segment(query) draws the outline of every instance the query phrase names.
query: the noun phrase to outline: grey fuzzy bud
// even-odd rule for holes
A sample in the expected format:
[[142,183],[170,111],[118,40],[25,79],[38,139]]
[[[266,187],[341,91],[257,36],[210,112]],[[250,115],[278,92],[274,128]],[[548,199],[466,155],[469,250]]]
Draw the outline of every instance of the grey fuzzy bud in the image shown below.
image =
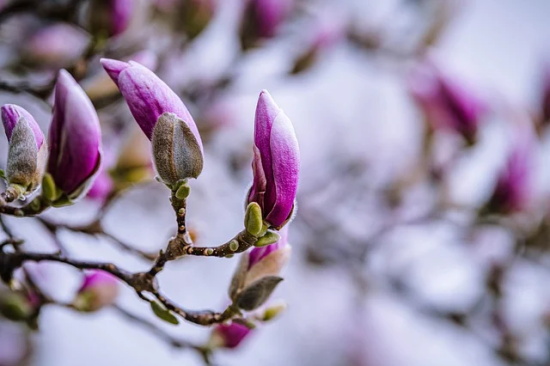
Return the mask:
[[187,124],[173,113],[164,113],[158,119],[153,131],[152,137],[153,153],[156,168],[159,175],[165,184],[172,185],[183,179],[198,177],[202,170],[203,166],[203,155],[199,144],[195,136]]
[[39,153],[33,132],[28,122],[22,117],[14,128],[11,136],[8,155],[7,170],[7,176],[9,184],[18,184],[30,190],[34,189],[40,183],[41,175]]

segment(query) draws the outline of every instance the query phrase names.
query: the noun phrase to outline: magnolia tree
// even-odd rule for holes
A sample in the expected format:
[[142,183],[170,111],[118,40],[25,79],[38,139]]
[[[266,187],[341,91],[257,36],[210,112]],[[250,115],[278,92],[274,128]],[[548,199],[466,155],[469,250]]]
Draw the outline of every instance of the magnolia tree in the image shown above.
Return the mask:
[[[536,273],[536,282],[550,275],[545,265],[550,229],[549,191],[532,187],[543,185],[535,163],[545,149],[550,112],[550,72],[544,73],[535,108],[519,107],[505,96],[484,94],[484,86],[460,78],[438,57],[444,33],[460,8],[455,0],[394,1],[395,9],[384,8],[390,1],[342,2],[307,0],[0,0],[0,80],[1,116],[7,140],[0,205],[0,366],[27,363],[34,347],[28,333],[49,325],[48,313],[52,308],[81,315],[113,313],[171,346],[197,356],[206,364],[215,364],[220,350],[233,350],[277,327],[261,329],[287,306],[272,299],[290,255],[289,228],[297,264],[286,273],[301,273],[308,282],[289,276],[283,287],[295,289],[293,307],[283,338],[268,344],[282,357],[271,362],[279,365],[295,343],[296,364],[367,366],[473,364],[455,360],[470,353],[472,342],[485,351],[487,365],[546,365],[550,295],[534,291],[539,302],[526,305],[517,274]],[[220,303],[194,309],[170,289],[170,280],[202,288],[195,298],[220,290],[203,284],[199,274],[173,279],[171,269],[217,262],[235,264],[232,276],[226,276],[227,291],[213,294]],[[169,222],[170,236],[159,251],[151,242],[140,246],[111,228],[148,226],[155,221]],[[134,267],[113,256],[99,259],[78,253],[88,238],[98,238],[140,264]],[[432,357],[427,350],[436,349],[444,337],[429,331],[427,344],[419,341],[425,318],[462,336],[453,338],[444,358]],[[225,233],[229,224],[208,217],[202,232],[194,226],[196,217],[207,216],[206,212],[228,212],[240,227],[223,242],[203,244],[211,233]],[[236,211],[220,197],[206,205],[204,191],[213,192],[234,180],[243,181],[240,189],[221,192],[241,201]],[[306,84],[299,102],[303,118],[294,118],[291,98],[284,100],[273,88],[283,85],[289,89]],[[241,133],[234,119],[238,96],[253,93],[256,106],[240,110],[251,133]],[[61,280],[50,274],[70,268],[79,276],[73,290],[60,293]],[[461,187],[463,171],[476,168],[486,178],[469,191]],[[198,324],[202,336],[177,337],[170,327],[181,323]],[[165,198],[117,210],[120,202],[149,198],[161,190]],[[6,335],[8,321],[24,334],[16,348]],[[300,138],[302,165],[293,124],[265,88],[269,88],[296,123]],[[395,303],[413,312],[416,323],[405,324]],[[392,299],[385,313],[371,304],[384,297]],[[363,17],[378,2],[385,10]],[[131,215],[137,206],[144,206],[147,216]],[[66,216],[82,214],[87,218],[75,223]],[[376,92],[365,95],[361,78]],[[488,164],[488,156],[498,156],[500,164]],[[387,89],[398,90],[399,98],[387,94]],[[168,219],[163,216],[162,206],[170,207]],[[47,250],[47,239],[56,246],[56,251]],[[318,81],[323,92],[308,87]],[[440,292],[454,298],[441,300]]]

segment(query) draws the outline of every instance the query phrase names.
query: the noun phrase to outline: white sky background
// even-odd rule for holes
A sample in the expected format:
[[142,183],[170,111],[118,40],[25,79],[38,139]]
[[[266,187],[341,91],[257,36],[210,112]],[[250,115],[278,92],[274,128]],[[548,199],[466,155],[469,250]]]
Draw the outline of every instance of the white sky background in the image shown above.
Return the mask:
[[[349,48],[339,47],[310,73],[287,82],[273,76],[279,67],[276,51],[254,57],[246,67],[257,71],[237,86],[238,94],[231,97],[237,126],[220,133],[207,151],[205,171],[193,186],[189,211],[191,224],[198,228],[205,243],[220,243],[240,229],[242,202],[246,188],[243,182],[227,179],[223,158],[227,150],[247,149],[250,142],[255,100],[260,89],[267,88],[295,124],[302,151],[303,180],[313,179],[333,152],[333,146],[340,146],[342,153],[388,163],[375,169],[383,176],[403,167],[416,148],[407,138],[417,126],[395,78]],[[221,365],[277,366],[282,365],[341,365],[354,354],[363,354],[364,363],[348,364],[356,366],[443,366],[498,365],[486,348],[467,334],[423,318],[380,289],[375,289],[365,302],[362,317],[349,317],[353,292],[346,275],[337,270],[305,267],[300,247],[295,246],[293,258],[275,298],[284,298],[290,306],[282,318],[258,331],[237,351],[221,353],[218,360]],[[508,99],[514,106],[534,104],[537,75],[544,55],[550,55],[550,0],[473,0],[465,2],[465,8],[444,38],[436,54],[445,66],[481,89],[488,97]],[[109,310],[90,315],[76,314],[63,309],[49,308],[44,312],[38,342],[37,365],[75,366],[118,365],[201,365],[192,352],[174,350],[139,327],[128,323]],[[453,233],[445,228],[435,228],[431,240],[425,240],[425,234],[408,231],[389,240],[389,253],[396,262],[390,270],[411,272],[411,283],[421,283],[427,297],[436,297],[440,306],[457,306],[457,293],[467,298],[476,294],[480,274],[467,253],[453,245]],[[236,261],[190,258],[177,263],[170,263],[160,277],[164,292],[177,302],[189,308],[221,308],[224,304],[225,290]],[[158,185],[154,189],[138,191],[115,209],[108,230],[143,248],[160,248],[172,232],[172,218],[166,191]],[[123,264],[131,270],[145,269],[146,265],[99,241],[66,235],[67,243],[82,258],[108,259]],[[484,163],[482,158],[474,169],[457,173],[456,196],[467,201],[478,193]],[[50,274],[52,281],[64,285],[55,292],[62,294],[78,285],[69,271],[56,266],[60,270]],[[168,331],[198,340],[204,339],[206,332],[198,327],[184,323],[178,327],[165,326]],[[145,304],[128,291],[123,291],[122,304],[154,320]],[[382,16],[389,1],[354,0],[354,6]],[[224,45],[209,55],[197,49],[196,60],[206,60],[205,70],[211,66]],[[429,273],[438,262],[448,275],[438,283]],[[530,284],[537,273],[527,270],[519,275],[518,282]],[[403,237],[416,247],[403,253],[399,244]],[[152,212],[137,203],[155,204],[158,200],[166,202]],[[526,294],[525,306],[537,307],[537,302]],[[493,159],[490,146],[478,153]],[[439,240],[449,242],[448,248],[437,247]],[[540,352],[540,345],[534,343],[533,353]]]

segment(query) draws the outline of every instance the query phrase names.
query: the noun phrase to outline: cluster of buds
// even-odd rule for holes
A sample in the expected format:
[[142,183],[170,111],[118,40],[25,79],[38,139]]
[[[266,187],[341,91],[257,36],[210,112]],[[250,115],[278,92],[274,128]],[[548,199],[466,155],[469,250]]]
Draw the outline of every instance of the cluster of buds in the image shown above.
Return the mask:
[[[293,215],[298,184],[299,156],[297,140],[290,120],[274,101],[267,91],[262,91],[257,104],[255,122],[253,172],[253,183],[248,193],[244,224],[247,234],[255,239],[255,248],[243,256],[231,283],[229,292],[233,307],[241,311],[253,311],[262,306],[282,279],[278,274],[286,262],[290,252],[287,240],[288,223]],[[151,142],[155,168],[162,182],[178,195],[188,178],[196,178],[201,173],[203,165],[203,146],[194,120],[182,101],[167,84],[151,71],[137,62],[123,62],[104,58],[101,63],[119,89],[137,123]],[[249,333],[248,326],[236,323],[220,325],[215,331],[218,346],[235,347]],[[236,242],[230,244],[238,248],[240,244]]]
[[[31,203],[38,213],[42,206],[59,206],[71,203],[84,194],[93,180],[94,175],[99,168],[101,160],[101,136],[98,117],[88,97],[68,72],[60,70],[55,89],[53,117],[51,122],[47,145],[39,127],[29,112],[15,105],[6,105],[2,107],[2,118],[9,144],[9,152],[6,178],[9,186],[5,199],[11,201],[19,197],[31,194],[42,181],[42,195]],[[17,191],[17,195],[11,194]]]
[[430,127],[435,130],[440,129],[445,129],[456,132],[463,137],[468,144],[474,144],[477,138],[479,126],[482,116],[486,109],[485,104],[470,91],[466,91],[464,87],[455,82],[443,74],[436,66],[431,63],[426,63],[414,70],[409,81],[409,85],[410,93],[421,109]]

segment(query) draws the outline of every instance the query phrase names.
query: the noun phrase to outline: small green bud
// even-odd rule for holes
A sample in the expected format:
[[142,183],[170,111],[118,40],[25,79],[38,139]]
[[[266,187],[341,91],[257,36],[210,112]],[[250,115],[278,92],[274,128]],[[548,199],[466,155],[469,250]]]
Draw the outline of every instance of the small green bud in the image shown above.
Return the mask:
[[48,173],[46,173],[43,178],[42,181],[42,193],[43,197],[47,199],[48,201],[52,202],[56,200],[61,196],[62,192],[58,190],[55,184],[53,177]]
[[258,203],[252,202],[246,207],[245,220],[245,227],[248,233],[254,236],[258,236],[261,234],[263,226],[262,210]]
[[238,241],[233,239],[233,240],[230,241],[229,245],[229,249],[234,252],[238,250],[239,246],[239,245]]
[[261,247],[272,244],[276,243],[280,238],[279,234],[273,231],[267,231],[265,235],[260,238],[259,239],[255,244],[256,247]]
[[188,183],[184,181],[177,187],[175,195],[176,197],[177,198],[181,200],[185,199],[189,196],[190,192],[190,187],[186,184]]
[[262,321],[265,322],[269,321],[275,318],[279,315],[285,310],[286,310],[286,304],[283,303],[281,304],[276,305],[266,308],[261,318]]

